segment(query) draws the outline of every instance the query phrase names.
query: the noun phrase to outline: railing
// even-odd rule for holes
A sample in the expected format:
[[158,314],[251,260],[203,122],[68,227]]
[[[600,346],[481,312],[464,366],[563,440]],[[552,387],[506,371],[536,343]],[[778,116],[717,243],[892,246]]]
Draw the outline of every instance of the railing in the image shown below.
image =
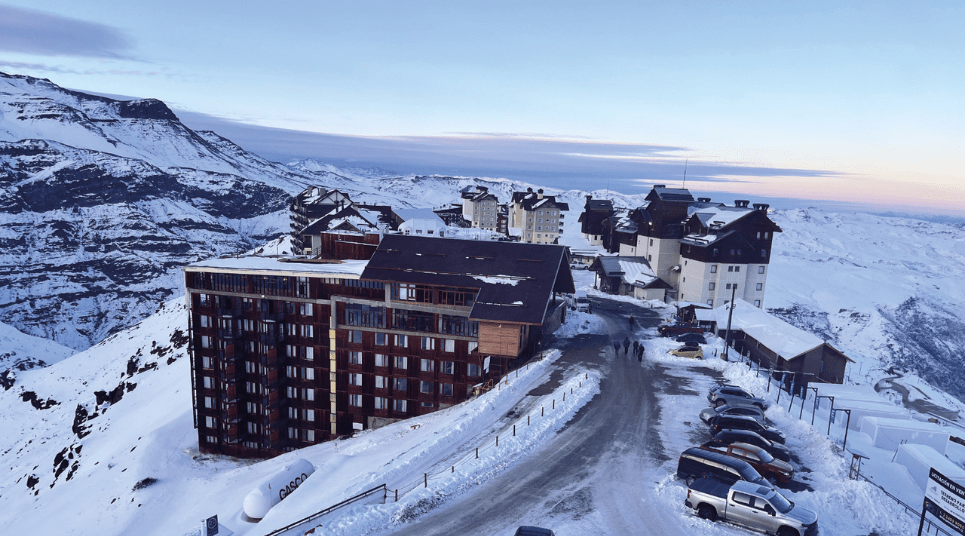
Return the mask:
[[326,508],[267,534],[266,536],[277,536],[294,528],[312,521],[335,510],[373,495],[382,490],[384,502],[388,492],[386,484],[381,485],[361,493],[332,506]]

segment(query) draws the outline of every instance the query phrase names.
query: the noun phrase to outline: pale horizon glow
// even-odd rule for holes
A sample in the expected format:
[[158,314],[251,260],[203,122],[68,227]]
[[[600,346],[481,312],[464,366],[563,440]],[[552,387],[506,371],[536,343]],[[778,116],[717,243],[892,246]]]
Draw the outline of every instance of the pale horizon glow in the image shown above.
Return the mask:
[[[246,150],[272,145],[278,158],[316,158],[417,170],[419,161],[406,148],[431,145],[434,158],[426,170],[471,170],[488,176],[525,177],[528,170],[512,167],[521,158],[534,170],[539,160],[518,147],[543,150],[548,142],[569,143],[565,151],[540,153],[546,162],[560,154],[590,181],[631,180],[633,165],[641,165],[635,181],[661,180],[686,160],[707,172],[708,188],[758,188],[752,193],[877,204],[899,210],[914,208],[965,215],[965,4],[952,0],[912,4],[900,2],[700,2],[685,6],[655,2],[591,5],[574,2],[455,4],[449,2],[340,4],[297,2],[280,5],[171,2],[133,5],[109,1],[7,0],[0,5],[0,71],[47,78],[64,87],[93,92],[159,98],[179,113],[226,128],[225,137],[246,128]],[[281,151],[283,144],[259,136],[295,136],[291,130],[331,137],[321,146],[306,142]],[[753,169],[753,177],[725,172],[731,166]],[[469,139],[489,149],[471,149]],[[462,165],[471,151],[473,166]]]

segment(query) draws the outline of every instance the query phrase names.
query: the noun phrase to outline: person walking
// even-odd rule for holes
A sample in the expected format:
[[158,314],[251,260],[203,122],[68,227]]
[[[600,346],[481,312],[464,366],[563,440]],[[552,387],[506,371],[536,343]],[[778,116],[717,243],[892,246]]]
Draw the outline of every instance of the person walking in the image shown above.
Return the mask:
[[637,340],[633,341],[632,345],[634,349],[634,355],[638,355],[639,343]]
[[615,355],[618,355],[620,345],[619,341],[614,341],[613,344]]
[[642,362],[642,358],[644,354],[645,350],[644,346],[641,341],[639,346],[638,353],[638,361]]
[[632,314],[630,314],[629,317],[629,325],[632,327],[634,324],[634,319]]
[[629,337],[625,338],[623,345],[625,350],[625,355],[627,354],[631,343],[630,342]]

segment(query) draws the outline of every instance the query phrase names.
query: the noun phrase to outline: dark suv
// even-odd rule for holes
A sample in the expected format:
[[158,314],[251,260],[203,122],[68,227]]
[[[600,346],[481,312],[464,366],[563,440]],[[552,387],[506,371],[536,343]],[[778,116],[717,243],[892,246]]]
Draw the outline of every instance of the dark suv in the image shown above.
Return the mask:
[[682,453],[678,462],[677,478],[684,479],[689,485],[698,478],[708,477],[732,484],[740,480],[744,480],[762,485],[771,488],[771,484],[765,479],[747,462],[717,451],[694,447],[688,449]]
[[725,429],[746,430],[752,431],[771,441],[784,444],[786,440],[784,433],[779,429],[765,425],[754,417],[747,415],[718,415],[709,420],[711,434],[713,435]]
[[707,397],[708,401],[712,406],[731,405],[753,405],[758,407],[763,410],[767,410],[769,403],[762,398],[755,397],[740,387],[731,385],[723,385],[711,389]]

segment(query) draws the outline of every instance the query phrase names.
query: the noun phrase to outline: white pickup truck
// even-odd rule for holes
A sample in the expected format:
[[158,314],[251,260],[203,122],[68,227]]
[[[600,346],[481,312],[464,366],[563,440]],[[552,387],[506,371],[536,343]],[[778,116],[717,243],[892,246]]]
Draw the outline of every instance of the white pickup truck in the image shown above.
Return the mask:
[[708,478],[702,478],[693,482],[689,488],[685,502],[686,506],[695,510],[700,517],[713,521],[719,519],[770,534],[781,536],[812,536],[818,534],[817,513],[796,505],[772,488],[745,481],[738,481],[732,485]]

